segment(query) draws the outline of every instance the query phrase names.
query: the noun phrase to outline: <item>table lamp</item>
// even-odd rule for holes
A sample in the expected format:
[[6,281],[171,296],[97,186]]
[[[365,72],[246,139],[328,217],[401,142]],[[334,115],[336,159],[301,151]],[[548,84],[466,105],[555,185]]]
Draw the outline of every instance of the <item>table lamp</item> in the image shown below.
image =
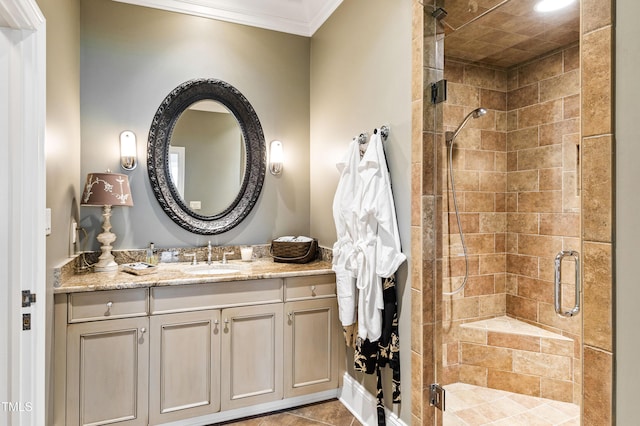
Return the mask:
[[92,173],[88,174],[82,198],[81,206],[103,206],[103,232],[97,236],[97,240],[102,244],[101,249],[102,252],[94,266],[94,272],[100,272],[115,271],[118,267],[111,252],[112,244],[116,239],[116,235],[110,231],[111,227],[110,219],[112,206],[133,206],[133,202],[127,176],[122,174],[112,173],[108,171],[105,173]]

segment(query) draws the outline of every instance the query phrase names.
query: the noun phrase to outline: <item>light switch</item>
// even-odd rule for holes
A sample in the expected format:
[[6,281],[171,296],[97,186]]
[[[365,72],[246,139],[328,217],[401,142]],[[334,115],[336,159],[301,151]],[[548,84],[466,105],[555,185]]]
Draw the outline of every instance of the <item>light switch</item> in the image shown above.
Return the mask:
[[45,211],[45,232],[47,236],[51,234],[51,210],[50,208],[46,208]]

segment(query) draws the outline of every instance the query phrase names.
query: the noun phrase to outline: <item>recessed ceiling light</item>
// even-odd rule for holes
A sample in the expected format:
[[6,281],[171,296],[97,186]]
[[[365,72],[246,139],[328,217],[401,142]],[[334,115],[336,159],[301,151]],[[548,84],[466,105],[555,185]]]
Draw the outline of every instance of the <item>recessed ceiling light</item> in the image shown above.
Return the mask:
[[566,7],[576,0],[541,0],[535,5],[534,9],[538,12],[549,12],[557,10]]

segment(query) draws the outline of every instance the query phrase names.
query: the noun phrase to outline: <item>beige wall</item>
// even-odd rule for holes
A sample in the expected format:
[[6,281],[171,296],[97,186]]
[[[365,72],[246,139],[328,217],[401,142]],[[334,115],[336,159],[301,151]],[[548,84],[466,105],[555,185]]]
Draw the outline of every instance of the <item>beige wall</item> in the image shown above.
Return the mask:
[[[392,129],[385,145],[390,170],[403,251],[410,257],[410,218],[411,98],[411,2],[407,0],[391,2],[380,0],[350,0],[344,2],[312,38],[311,47],[311,161],[310,207],[311,233],[319,238],[321,245],[331,248],[336,238],[331,206],[338,178],[335,164],[344,154],[352,138],[365,131],[371,133],[374,128],[386,124]],[[410,287],[407,262],[400,267],[398,285],[400,328],[403,404],[393,408],[405,422],[410,423]],[[375,396],[375,376],[354,375]],[[390,407],[391,391],[385,386],[385,403]],[[386,374],[384,381],[387,385],[391,383],[391,376]],[[347,356],[347,364],[352,365],[352,357]]]
[[638,126],[638,100],[640,96],[640,82],[636,76],[640,65],[640,28],[637,24],[637,18],[640,14],[640,4],[633,0],[617,0],[616,5],[616,85],[615,98],[616,112],[615,116],[616,136],[616,188],[616,260],[615,264],[616,290],[616,425],[628,425],[636,423],[638,416],[637,397],[640,393],[640,341],[637,334],[640,329],[640,316],[637,311],[640,300],[640,287],[638,277],[638,241],[640,241],[640,225],[638,213],[640,206],[640,192],[637,187],[640,182],[640,168],[638,164],[640,157],[640,126]]
[[46,161],[47,197],[46,204],[52,211],[52,232],[47,238],[47,264],[48,270],[74,253],[70,240],[71,219],[79,220],[79,207],[77,199],[81,190],[78,178],[80,171],[80,51],[79,0],[37,0],[47,22],[47,69],[46,78],[47,92],[46,139],[45,143]]
[[[152,240],[158,248],[204,245],[210,240],[217,245],[267,242],[277,235],[301,235],[309,233],[309,38],[208,19],[156,10],[107,0],[86,0],[81,2],[81,61],[82,167],[80,180],[86,173],[108,169],[120,172],[117,141],[121,130],[132,130],[137,136],[139,165],[134,171],[128,172],[135,206],[128,209],[114,209],[112,224],[117,237],[115,248],[143,248]],[[283,141],[286,159],[285,172],[277,178],[267,173],[261,195],[253,211],[238,227],[217,236],[201,236],[187,232],[171,221],[161,209],[150,188],[146,164],[146,144],[151,121],[162,100],[183,81],[201,77],[221,79],[236,87],[252,104],[261,122],[267,144],[275,138]],[[95,208],[82,208],[82,224],[91,230],[89,248],[98,249],[94,236],[100,231],[100,210]],[[216,181],[202,183],[215,189]]]
[[52,342],[53,336],[53,297],[52,290],[53,268],[68,259],[75,251],[70,239],[71,218],[79,222],[79,206],[77,200],[81,191],[78,177],[80,172],[80,51],[79,0],[38,0],[38,4],[46,20],[46,69],[46,125],[45,142],[46,164],[46,206],[51,209],[51,233],[46,240],[46,264],[47,284],[46,311],[46,375],[45,379],[47,412],[47,424],[52,424],[53,370]]

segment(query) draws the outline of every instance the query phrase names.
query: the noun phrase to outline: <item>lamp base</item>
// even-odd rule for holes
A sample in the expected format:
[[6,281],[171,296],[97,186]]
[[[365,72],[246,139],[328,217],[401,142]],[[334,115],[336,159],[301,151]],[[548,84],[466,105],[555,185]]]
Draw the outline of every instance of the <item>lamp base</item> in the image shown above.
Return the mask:
[[98,261],[93,267],[94,272],[110,272],[118,270],[118,264],[115,262],[114,257],[111,252],[112,246],[111,244],[116,240],[116,235],[110,231],[111,227],[110,221],[111,211],[111,206],[105,205],[103,211],[103,232],[97,236],[97,240],[102,243],[101,248],[102,254],[99,256]]
[[100,259],[93,267],[94,272],[106,272],[117,271],[118,267],[118,265],[115,261],[112,255],[110,259]]

